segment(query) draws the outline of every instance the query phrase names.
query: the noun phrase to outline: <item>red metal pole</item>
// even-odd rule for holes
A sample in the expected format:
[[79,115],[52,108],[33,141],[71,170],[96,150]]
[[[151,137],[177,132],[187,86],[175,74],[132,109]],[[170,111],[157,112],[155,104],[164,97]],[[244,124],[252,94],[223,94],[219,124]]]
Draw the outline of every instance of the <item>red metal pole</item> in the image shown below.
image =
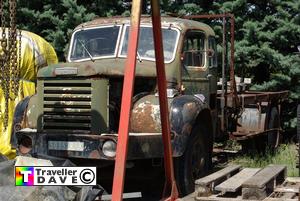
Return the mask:
[[152,15],[153,33],[156,63],[157,79],[158,88],[159,96],[160,110],[162,130],[162,137],[164,148],[164,162],[166,178],[166,182],[164,188],[163,199],[175,201],[178,197],[178,192],[174,175],[173,163],[171,142],[170,131],[169,115],[168,108],[168,103],[166,91],[167,87],[166,86],[166,78],[164,60],[163,46],[162,39],[161,23],[160,8],[160,4],[159,6],[160,1],[156,0],[151,0]]
[[135,75],[136,61],[138,44],[140,19],[141,13],[142,0],[133,0],[131,12],[131,22],[129,38],[129,43],[127,53],[127,58],[125,68],[122,96],[120,120],[119,128],[118,133],[118,139],[116,156],[114,174],[112,194],[112,201],[120,201],[122,200],[124,184],[125,176],[125,168],[127,156],[128,143],[129,133],[129,123],[131,110],[133,90],[134,86]]

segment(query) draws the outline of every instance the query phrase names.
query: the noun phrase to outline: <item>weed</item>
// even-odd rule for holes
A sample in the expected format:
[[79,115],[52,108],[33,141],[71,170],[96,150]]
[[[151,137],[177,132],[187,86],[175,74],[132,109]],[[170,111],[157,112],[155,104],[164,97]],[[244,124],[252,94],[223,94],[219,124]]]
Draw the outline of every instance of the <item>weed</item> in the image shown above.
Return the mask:
[[297,168],[296,167],[297,159],[298,161],[297,154],[296,145],[294,144],[281,144],[273,154],[271,151],[268,151],[264,154],[244,154],[246,155],[239,156],[231,160],[230,163],[240,164],[244,167],[264,167],[270,164],[279,164],[286,165],[287,167],[287,172],[288,176],[299,176],[298,172],[299,172]]

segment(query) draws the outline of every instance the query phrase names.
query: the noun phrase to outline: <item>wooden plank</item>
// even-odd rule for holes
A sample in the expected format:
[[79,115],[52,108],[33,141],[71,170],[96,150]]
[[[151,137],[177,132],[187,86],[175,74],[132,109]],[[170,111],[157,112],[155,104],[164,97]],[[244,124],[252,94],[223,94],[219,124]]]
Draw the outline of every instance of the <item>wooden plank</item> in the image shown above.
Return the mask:
[[227,167],[216,172],[205,177],[199,179],[195,181],[195,184],[198,185],[202,186],[206,186],[210,184],[223,177],[225,177],[232,173],[236,171],[239,171],[241,167],[240,165],[231,165]]
[[[244,200],[243,200],[240,196],[235,198],[225,197],[213,196],[209,196],[211,197],[196,197],[195,200],[198,201],[246,201]],[[257,200],[249,200],[251,199],[247,200],[248,201],[259,201]]]
[[279,198],[266,198],[262,201],[298,201],[298,197],[297,199],[293,199]]
[[287,177],[286,180],[286,182],[296,183],[300,183],[300,177]]
[[243,186],[242,191],[242,198],[245,200],[251,199],[262,200],[268,196],[268,193],[267,193],[265,188],[244,188]]
[[197,194],[198,193],[194,192],[182,198],[179,198],[175,201],[195,201],[195,198]]
[[296,193],[285,193],[280,197],[283,199],[290,199],[297,198],[296,195]]
[[299,193],[299,188],[291,187],[278,187],[276,188],[275,188],[274,192],[289,193]]
[[285,174],[286,170],[286,166],[280,165],[270,165],[268,166],[259,172],[251,178],[245,182],[242,186],[244,187],[242,188],[262,188],[273,179],[279,175],[281,173]]
[[238,173],[233,176],[222,183],[215,187],[215,190],[220,191],[224,193],[227,192],[236,192],[241,188],[243,183],[249,179],[259,171],[262,169],[258,168],[245,168]]

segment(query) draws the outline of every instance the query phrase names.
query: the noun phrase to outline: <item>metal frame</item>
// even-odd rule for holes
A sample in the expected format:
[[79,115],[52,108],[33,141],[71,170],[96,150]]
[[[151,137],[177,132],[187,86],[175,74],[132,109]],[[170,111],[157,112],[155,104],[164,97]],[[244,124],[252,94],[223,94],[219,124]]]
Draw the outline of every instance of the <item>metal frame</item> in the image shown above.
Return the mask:
[[[140,27],[142,4],[142,0],[133,0],[131,14],[131,22],[129,38],[128,54],[125,66],[124,83],[123,87],[121,108],[120,121],[118,136],[117,150],[115,164],[112,195],[112,201],[121,201],[123,196],[123,192],[125,176],[125,168],[127,156],[129,133],[129,123],[132,101],[137,55],[138,42]],[[166,79],[164,61],[161,27],[160,6],[158,0],[151,0],[153,35],[155,48],[155,52],[157,76],[157,80],[159,96],[160,110],[162,130],[162,137],[164,148],[164,161],[166,180],[163,195],[163,200],[176,200],[178,197],[178,192],[175,179],[173,165],[170,130],[167,96],[166,91]]]

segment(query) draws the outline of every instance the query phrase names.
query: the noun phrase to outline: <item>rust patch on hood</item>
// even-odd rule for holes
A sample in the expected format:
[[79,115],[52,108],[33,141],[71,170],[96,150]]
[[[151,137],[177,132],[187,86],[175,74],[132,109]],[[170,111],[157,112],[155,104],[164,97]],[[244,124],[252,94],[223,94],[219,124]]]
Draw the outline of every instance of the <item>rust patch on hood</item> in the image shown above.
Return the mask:
[[151,133],[156,132],[161,132],[161,127],[160,112],[159,105],[154,105],[150,103],[152,102],[146,101],[144,102],[139,103],[133,108],[130,121],[131,125],[131,132]]

